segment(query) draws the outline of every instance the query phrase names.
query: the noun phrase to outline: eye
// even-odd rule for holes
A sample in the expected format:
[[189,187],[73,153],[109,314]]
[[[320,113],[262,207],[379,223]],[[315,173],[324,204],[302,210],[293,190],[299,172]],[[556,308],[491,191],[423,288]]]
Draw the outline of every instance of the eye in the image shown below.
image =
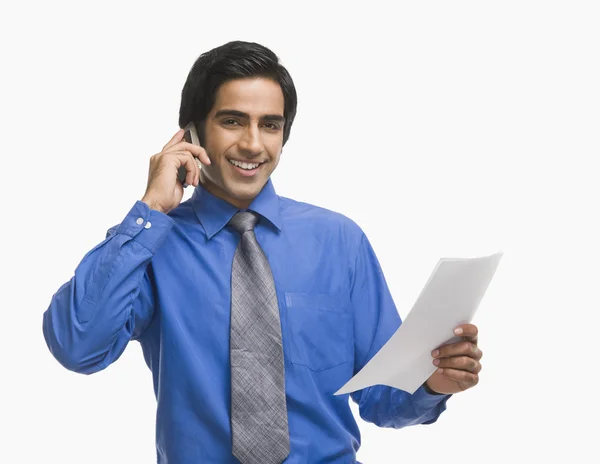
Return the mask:
[[235,125],[239,123],[234,119],[229,118],[224,120],[223,119],[223,124],[228,125]]
[[267,127],[267,129],[274,130],[278,130],[280,129],[280,125],[276,123],[268,122],[269,123],[265,123],[265,127]]

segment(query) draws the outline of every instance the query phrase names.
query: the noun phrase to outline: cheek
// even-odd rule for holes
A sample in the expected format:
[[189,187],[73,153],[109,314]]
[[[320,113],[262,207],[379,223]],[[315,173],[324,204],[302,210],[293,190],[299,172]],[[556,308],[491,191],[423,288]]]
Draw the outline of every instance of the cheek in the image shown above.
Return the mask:
[[274,156],[273,155],[272,162],[273,169],[278,166],[280,159],[281,154],[278,154]]
[[205,145],[204,147],[211,158],[218,158],[222,156],[234,142],[233,134],[229,131],[223,130],[217,127],[210,127],[205,139]]
[[265,148],[269,151],[267,152],[271,155],[272,159],[276,159],[278,160],[281,155],[282,149],[282,143],[281,139],[276,139],[278,140],[273,140],[265,142]]

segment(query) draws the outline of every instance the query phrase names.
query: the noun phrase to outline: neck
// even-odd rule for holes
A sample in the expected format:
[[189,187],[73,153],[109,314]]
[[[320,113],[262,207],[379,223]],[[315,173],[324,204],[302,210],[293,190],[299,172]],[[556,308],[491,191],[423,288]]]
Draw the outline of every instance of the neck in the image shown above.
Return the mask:
[[201,170],[200,177],[200,184],[210,193],[216,197],[221,199],[227,202],[237,208],[242,210],[248,208],[252,200],[242,200],[234,198],[229,195],[221,188],[207,177],[203,170]]

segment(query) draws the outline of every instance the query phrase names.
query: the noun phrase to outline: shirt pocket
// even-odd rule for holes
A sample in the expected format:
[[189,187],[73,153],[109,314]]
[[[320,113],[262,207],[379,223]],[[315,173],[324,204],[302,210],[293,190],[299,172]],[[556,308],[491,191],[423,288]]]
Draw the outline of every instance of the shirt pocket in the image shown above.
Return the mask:
[[332,368],[346,362],[348,358],[349,329],[349,316],[347,312],[348,307],[343,296],[330,294],[285,293],[285,299],[287,310],[286,314],[289,342],[288,347],[289,359],[294,364],[305,366],[314,371],[321,371]]

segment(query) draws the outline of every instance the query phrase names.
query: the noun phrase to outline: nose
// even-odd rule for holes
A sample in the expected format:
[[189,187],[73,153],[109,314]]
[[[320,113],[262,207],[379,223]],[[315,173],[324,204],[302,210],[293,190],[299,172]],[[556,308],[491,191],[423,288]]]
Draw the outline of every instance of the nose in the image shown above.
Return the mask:
[[259,128],[253,125],[248,125],[243,132],[240,139],[238,143],[239,148],[243,151],[250,156],[256,156],[260,154],[263,150],[263,144]]

